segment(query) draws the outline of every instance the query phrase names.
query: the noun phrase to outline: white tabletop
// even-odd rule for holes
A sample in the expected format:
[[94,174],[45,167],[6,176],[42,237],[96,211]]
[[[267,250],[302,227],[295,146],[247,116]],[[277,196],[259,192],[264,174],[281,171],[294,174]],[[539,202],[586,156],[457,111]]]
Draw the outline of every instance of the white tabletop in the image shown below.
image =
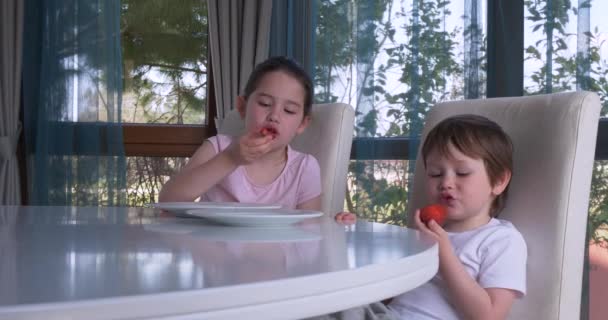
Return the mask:
[[168,217],[156,209],[134,208],[34,207],[0,207],[0,319],[138,319],[142,318],[205,319],[297,319],[333,312],[384,299],[412,289],[429,280],[436,273],[438,265],[436,243],[415,231],[394,226],[359,221],[356,225],[347,227],[322,218],[311,219],[297,225],[283,228],[261,229],[213,225],[201,219]]

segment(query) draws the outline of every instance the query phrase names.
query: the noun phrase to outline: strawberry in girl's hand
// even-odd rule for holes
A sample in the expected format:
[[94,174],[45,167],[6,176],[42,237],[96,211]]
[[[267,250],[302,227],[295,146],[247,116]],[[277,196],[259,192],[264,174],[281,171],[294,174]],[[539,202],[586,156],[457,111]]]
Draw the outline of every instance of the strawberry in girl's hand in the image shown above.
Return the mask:
[[420,218],[423,223],[427,224],[431,220],[435,220],[436,224],[443,225],[445,222],[447,214],[447,210],[445,206],[438,204],[433,204],[422,208],[420,211]]
[[271,134],[273,139],[278,135],[278,131],[275,128],[271,127],[263,127],[260,132],[261,134],[261,135],[265,136],[270,134],[270,136]]

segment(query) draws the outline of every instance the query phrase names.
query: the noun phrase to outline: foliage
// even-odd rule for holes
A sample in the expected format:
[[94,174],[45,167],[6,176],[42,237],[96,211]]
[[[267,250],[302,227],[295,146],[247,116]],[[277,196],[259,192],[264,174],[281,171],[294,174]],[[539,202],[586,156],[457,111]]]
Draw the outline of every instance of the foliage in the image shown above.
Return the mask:
[[[411,8],[393,1],[377,2],[362,0],[352,1],[319,1],[319,16],[316,35],[316,61],[315,78],[317,101],[325,102],[342,101],[357,107],[356,136],[400,136],[420,133],[424,117],[430,106],[451,96],[455,90],[448,85],[448,79],[462,77],[462,68],[456,61],[455,53],[457,29],[448,32],[443,26],[445,19],[452,13],[448,10],[449,0],[414,0]],[[349,181],[347,201],[348,210],[375,221],[404,224],[408,193],[409,161],[352,161],[349,167]],[[389,119],[387,128],[380,128],[382,119]],[[400,88],[388,88],[387,83],[400,83]]]
[[395,66],[401,66],[401,76],[398,81],[406,85],[406,90],[395,93],[380,91],[392,107],[387,111],[387,116],[392,117],[395,124],[399,124],[397,131],[392,133],[397,135],[414,136],[418,135],[423,125],[426,112],[437,102],[443,100],[449,95],[446,75],[455,75],[461,73],[462,69],[456,61],[454,55],[455,48],[457,44],[454,39],[458,30],[449,33],[441,29],[442,17],[449,1],[414,1],[414,8],[409,12],[401,13],[410,17],[407,24],[403,26],[410,41],[409,43],[395,43],[394,47],[386,49],[391,53],[387,65],[387,70]]
[[[356,136],[390,137],[417,134],[430,107],[439,101],[470,97],[466,85],[471,79],[461,56],[457,53],[461,45],[457,40],[479,31],[472,28],[447,30],[443,24],[452,14],[448,0],[375,1],[363,0],[317,1],[314,78],[317,103],[341,101],[357,106]],[[127,0],[122,3],[121,24],[125,78],[125,122],[186,123],[204,115],[207,53],[206,16],[205,1],[189,0],[176,5],[166,0]],[[540,65],[530,73],[531,84],[525,88],[526,94],[576,90],[578,85],[598,93],[603,104],[602,115],[608,115],[608,70],[601,54],[602,43],[598,28],[585,34],[589,40],[588,54],[584,55],[570,53],[571,34],[567,33],[567,25],[581,8],[592,5],[590,0],[577,9],[569,0],[526,0],[525,7],[533,32],[544,35],[535,44],[525,48],[525,60]],[[347,208],[375,221],[404,224],[411,168],[408,161],[387,161],[352,161],[349,167]],[[129,200],[132,205],[153,201],[156,191],[172,172],[184,164],[185,159],[129,158]],[[590,232],[607,225],[608,194],[605,164],[598,161],[594,169],[589,222]],[[485,38],[481,43],[478,67],[485,71]],[[476,82],[483,87],[484,76],[482,72]],[[400,87],[388,87],[396,82]],[[581,65],[589,66],[581,72]]]
[[124,91],[125,95],[123,118],[125,122],[170,123],[178,124],[189,123],[202,123],[202,115],[205,111],[206,99],[207,31],[207,11],[206,2],[194,0],[182,1],[178,5],[166,0],[128,0],[122,2],[121,21],[121,31],[125,79]]
[[[141,123],[170,124],[203,123],[206,112],[207,67],[208,62],[207,51],[207,10],[206,1],[194,0],[185,0],[178,3],[166,0],[123,0],[121,11],[121,33],[124,77],[123,122]],[[127,159],[127,181],[128,205],[137,206],[156,201],[159,190],[164,182],[185,164],[186,158],[131,157]]]
[[128,206],[141,206],[148,203],[152,203],[158,201],[158,193],[163,185],[168,179],[179,171],[186,163],[187,158],[153,157],[134,157],[129,159],[128,164],[128,184],[129,188],[128,193]]
[[346,198],[350,208],[356,207],[358,216],[362,211],[365,218],[373,221],[398,225],[406,225],[406,217],[404,214],[407,204],[407,188],[408,182],[407,161],[384,160],[382,161],[351,161],[349,168],[348,187],[351,196]]
[[[357,107],[356,136],[409,136],[420,131],[426,112],[437,102],[450,99],[472,98],[469,88],[482,86],[485,79],[482,71],[472,84],[466,61],[472,61],[482,70],[486,69],[485,38],[478,45],[480,52],[477,62],[469,58],[461,59],[456,53],[460,45],[456,40],[464,38],[465,44],[480,29],[472,24],[468,28],[447,30],[441,25],[450,14],[450,1],[412,0],[406,5],[402,2],[384,1],[374,4],[370,1],[360,0],[350,1],[338,0],[334,1],[320,1],[316,35],[315,81],[318,101],[325,102],[343,101]],[[573,53],[569,45],[574,35],[568,33],[567,26],[580,10],[591,7],[591,1],[579,1],[575,8],[571,0],[526,0],[524,4],[533,34],[540,39],[525,49],[525,61],[532,64],[529,82],[525,89],[526,94],[533,94],[582,89],[598,92],[603,106],[602,115],[608,115],[608,71],[605,60],[601,55],[602,42],[598,28],[584,34],[589,40],[585,52]],[[373,220],[403,224],[407,200],[409,171],[407,161],[352,161],[349,170],[347,208]],[[608,192],[604,164],[597,162],[594,171],[589,223],[590,231],[596,238],[598,228],[607,227]],[[400,83],[399,88],[390,88],[389,83]]]
[[590,212],[588,220],[588,225],[587,232],[591,237],[592,241],[608,243],[608,233],[603,233],[599,232],[602,228],[608,232],[608,184],[605,182],[608,181],[608,163],[605,161],[596,161],[593,170],[591,194],[590,195]]
[[336,79],[335,70],[352,65],[354,44],[349,34],[351,34],[352,21],[349,17],[349,0],[340,0],[336,1],[318,1],[318,10],[316,36],[316,54],[314,78],[316,97],[316,102],[337,102],[339,97],[334,94],[331,89],[331,85]]
[[[525,88],[525,94],[548,93],[581,89],[596,92],[600,97],[602,105],[602,115],[606,115],[608,111],[608,70],[605,63],[601,56],[601,50],[604,43],[600,40],[600,33],[597,26],[593,32],[590,30],[579,36],[585,37],[586,46],[572,50],[567,43],[575,42],[577,34],[573,35],[567,32],[567,26],[570,16],[576,17],[582,9],[591,7],[591,1],[585,1],[578,7],[572,7],[569,0],[552,0],[550,1],[524,1],[529,14],[527,19],[531,21],[534,31],[542,31],[544,37],[526,48],[526,61],[542,65],[539,69],[531,73],[531,85]],[[608,182],[607,166],[604,161],[596,161],[594,165],[590,198],[588,226],[588,233],[593,241],[606,240],[605,235],[598,231],[603,228],[608,228],[608,190],[606,186]],[[544,55],[537,47],[545,48]]]

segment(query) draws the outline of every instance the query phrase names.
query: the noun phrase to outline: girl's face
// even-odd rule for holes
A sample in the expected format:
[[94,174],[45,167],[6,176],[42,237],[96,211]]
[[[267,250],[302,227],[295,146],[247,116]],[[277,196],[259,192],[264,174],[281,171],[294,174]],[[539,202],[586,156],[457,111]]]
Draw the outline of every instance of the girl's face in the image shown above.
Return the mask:
[[309,116],[304,116],[304,104],[305,90],[298,80],[283,71],[275,71],[266,74],[262,77],[255,90],[246,100],[240,95],[237,100],[237,107],[241,115],[245,120],[246,128],[248,132],[260,132],[264,128],[272,128],[276,133],[273,143],[279,146],[287,145],[297,135],[303,132],[309,122]]
[[492,187],[483,159],[469,158],[450,144],[448,148],[450,157],[443,156],[436,148],[429,153],[426,160],[427,194],[429,202],[444,204],[448,209],[448,218],[445,226],[446,230],[459,232],[474,229],[489,222],[491,205],[496,196],[503,192],[507,185],[511,174],[507,174]]

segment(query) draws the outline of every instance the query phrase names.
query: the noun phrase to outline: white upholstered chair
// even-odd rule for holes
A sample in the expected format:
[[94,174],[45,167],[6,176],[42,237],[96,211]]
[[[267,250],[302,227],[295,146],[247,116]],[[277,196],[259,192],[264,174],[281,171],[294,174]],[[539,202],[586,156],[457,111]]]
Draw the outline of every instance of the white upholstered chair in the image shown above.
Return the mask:
[[[510,221],[522,232],[528,246],[527,283],[528,294],[516,302],[510,314],[510,319],[526,319],[568,320],[579,319],[585,244],[586,222],[599,115],[601,106],[597,94],[589,92],[573,92],[533,96],[456,101],[437,104],[428,113],[422,139],[437,122],[451,115],[468,113],[482,115],[499,123],[514,141],[514,169],[506,207],[499,217]],[[425,204],[423,163],[419,154],[416,165],[410,211]]]
[[[354,118],[355,112],[351,105],[340,103],[312,105],[312,120],[307,129],[300,135],[295,138],[291,145],[295,150],[311,154],[318,160],[321,169],[322,187],[322,211],[326,214],[323,216],[332,218],[335,214],[343,210],[346,190],[346,181],[353,135]],[[219,126],[218,133],[237,135],[243,132],[244,124],[236,110],[231,110]]]

